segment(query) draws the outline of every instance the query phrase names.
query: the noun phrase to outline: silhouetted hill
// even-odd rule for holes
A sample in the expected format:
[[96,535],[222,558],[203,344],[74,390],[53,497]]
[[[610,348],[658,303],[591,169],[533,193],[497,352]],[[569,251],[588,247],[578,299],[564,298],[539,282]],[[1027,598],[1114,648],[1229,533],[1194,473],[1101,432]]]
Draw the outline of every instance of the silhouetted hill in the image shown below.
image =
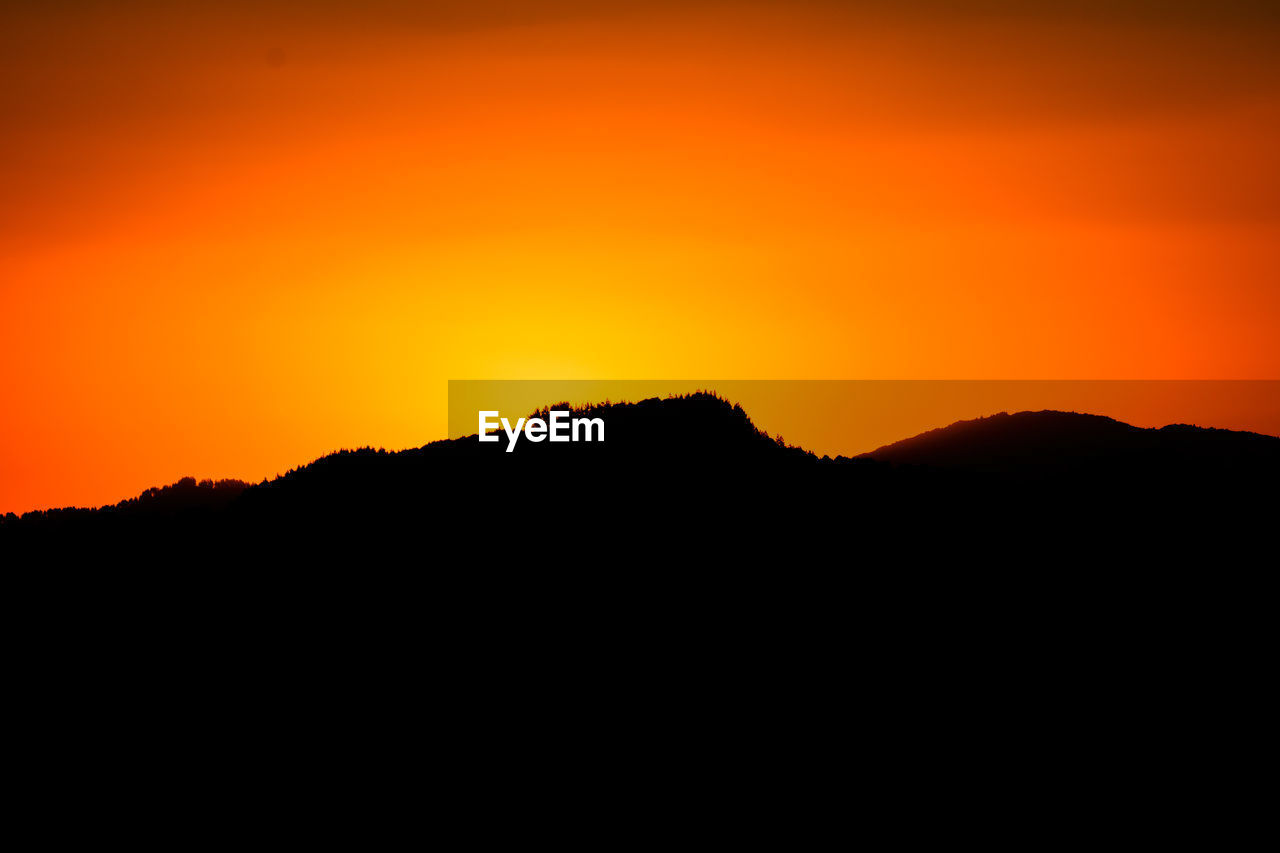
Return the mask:
[[1252,433],[1174,424],[1157,429],[1135,427],[1104,416],[1050,411],[995,415],[956,423],[873,450],[864,457],[881,462],[979,474],[990,474],[1045,481],[1052,478],[1091,476],[1113,480],[1146,477],[1249,477],[1280,465],[1280,438]]
[[[98,703],[153,727],[177,708],[208,709],[209,719],[192,728],[178,715],[183,738],[221,732],[238,720],[274,751],[282,732],[299,732],[297,750],[324,759],[332,728],[351,727],[394,756],[425,724],[460,742],[470,762],[491,738],[512,755],[566,726],[598,744],[675,719],[653,737],[700,751],[707,731],[723,733],[726,767],[766,727],[817,755],[856,723],[914,768],[927,756],[964,771],[987,760],[991,738],[1007,738],[1021,762],[1031,738],[1067,731],[1064,752],[1098,741],[1086,722],[1143,694],[1155,673],[1184,693],[1188,666],[1220,673],[1248,669],[1232,646],[1265,648],[1237,607],[1234,571],[1268,568],[1276,509],[1274,439],[1187,428],[1140,430],[1102,418],[1051,413],[998,416],[927,433],[860,459],[825,459],[769,438],[737,407],[708,395],[588,407],[607,424],[604,444],[480,443],[475,435],[399,452],[343,450],[255,486],[184,482],[108,508],[30,513],[2,524],[0,563],[39,589],[11,599],[36,615],[21,635],[26,666],[49,675],[59,727],[74,731]],[[1241,464],[1192,466],[1206,477],[1146,478],[1157,467],[1226,457]],[[606,712],[597,739],[593,721],[605,705],[631,709],[625,725]],[[1161,720],[1170,701],[1162,698],[1137,720]],[[1151,740],[1162,753],[1177,732],[1155,731]],[[1058,476],[1085,458],[1090,477]],[[321,707],[334,722],[307,728]],[[1062,718],[1046,721],[1032,706],[1054,709]],[[1007,470],[1038,472],[1011,484]],[[1125,460],[1145,458],[1138,476]]]
[[1226,494],[1233,501],[1251,500],[1257,486],[1280,473],[1280,438],[1188,426],[1142,429],[1099,416],[1057,412],[1005,414],[952,424],[854,458],[822,458],[769,437],[755,426],[742,408],[708,393],[681,397],[596,405],[574,410],[575,417],[601,418],[605,425],[605,442],[537,443],[522,438],[508,454],[505,434],[491,444],[472,436],[399,452],[368,449],[336,452],[261,484],[183,481],[110,507],[34,512],[2,522],[5,536],[65,542],[88,538],[206,542],[211,549],[363,542],[371,549],[408,540],[430,545],[501,542],[507,550],[567,547],[577,543],[602,547],[614,537],[665,536],[672,530],[765,535],[777,542],[807,529],[828,537],[851,525],[875,535],[910,535],[943,519],[954,527],[979,507],[1015,514],[1026,510],[1028,497],[1071,514],[1127,496],[1126,514],[1152,512],[1156,502],[1177,499],[1185,505]]

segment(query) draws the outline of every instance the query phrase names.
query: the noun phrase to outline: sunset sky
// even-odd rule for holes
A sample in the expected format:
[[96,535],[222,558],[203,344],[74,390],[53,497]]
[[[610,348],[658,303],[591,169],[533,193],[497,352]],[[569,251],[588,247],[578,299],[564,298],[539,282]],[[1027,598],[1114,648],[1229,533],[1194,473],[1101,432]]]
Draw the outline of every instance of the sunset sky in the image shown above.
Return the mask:
[[1206,2],[577,2],[240,0],[167,2],[5,3],[0,19],[0,512],[112,502],[185,475],[262,479],[343,446],[412,447],[446,435],[446,380],[508,378],[1280,379],[1280,9],[1276,3]]

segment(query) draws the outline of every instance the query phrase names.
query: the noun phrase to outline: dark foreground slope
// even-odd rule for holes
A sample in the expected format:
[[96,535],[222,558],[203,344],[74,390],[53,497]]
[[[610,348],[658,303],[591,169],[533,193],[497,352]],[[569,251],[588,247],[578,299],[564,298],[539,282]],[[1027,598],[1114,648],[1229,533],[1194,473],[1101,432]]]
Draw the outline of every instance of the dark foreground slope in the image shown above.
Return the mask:
[[182,482],[111,508],[31,513],[2,525],[7,541],[37,540],[51,548],[83,543],[181,549],[213,553],[312,552],[347,546],[371,552],[415,547],[423,555],[449,550],[513,554],[582,549],[642,549],[688,537],[750,552],[756,542],[778,551],[828,544],[844,554],[893,539],[906,552],[947,541],[1024,540],[1048,524],[1079,529],[1160,525],[1176,514],[1194,514],[1201,522],[1249,524],[1275,507],[1268,487],[1280,472],[1280,438],[1184,426],[1144,430],[1103,417],[1057,412],[1006,414],[953,424],[854,458],[831,459],[781,444],[757,429],[743,410],[709,394],[599,406],[575,412],[605,421],[606,441],[553,444],[521,440],[507,453],[506,438],[483,444],[474,436],[395,453],[370,450],[337,452],[262,485]]
[[[820,459],[761,435],[741,410],[708,396],[604,407],[605,444],[480,444],[472,437],[394,454],[368,450],[333,454],[270,482],[250,487],[189,483],[110,509],[34,514],[4,524],[0,553],[17,621],[16,737],[39,745],[41,766],[61,775],[83,758],[100,769],[96,789],[118,785],[118,768],[141,768],[190,800],[191,784],[170,785],[174,767],[189,768],[208,785],[278,803],[284,791],[346,812],[363,797],[400,803],[420,790],[405,773],[462,796],[443,805],[481,827],[493,820],[494,784],[533,808],[540,796],[564,796],[559,776],[583,778],[574,801],[609,818],[617,798],[675,792],[689,803],[732,799],[740,826],[742,801],[775,813],[793,797],[800,815],[832,796],[832,767],[855,767],[864,789],[885,791],[895,826],[914,826],[923,802],[948,832],[995,802],[1033,822],[1046,802],[1076,803],[1081,789],[1131,808],[1136,790],[1160,792],[1189,773],[1217,780],[1222,771],[1197,765],[1187,738],[1212,730],[1214,753],[1253,754],[1240,725],[1252,706],[1238,685],[1256,683],[1271,628],[1270,599],[1251,590],[1269,569],[1275,497],[1250,493],[1244,479],[1275,476],[1274,439],[1257,442],[1208,431],[1116,432],[1094,463],[1020,481],[954,464],[987,453],[980,467],[1010,468],[1000,449],[1010,442],[1065,454],[1098,423],[1066,415],[1042,438],[1032,436],[1047,420],[1020,416],[952,428],[867,459]],[[1181,471],[1186,459],[1221,457],[1241,440],[1251,468],[1200,466],[1193,481]],[[1136,451],[1148,447],[1147,470],[1175,472],[1152,481],[1112,466]],[[980,437],[991,425],[1012,428],[1003,443]],[[13,593],[15,577],[40,588]]]

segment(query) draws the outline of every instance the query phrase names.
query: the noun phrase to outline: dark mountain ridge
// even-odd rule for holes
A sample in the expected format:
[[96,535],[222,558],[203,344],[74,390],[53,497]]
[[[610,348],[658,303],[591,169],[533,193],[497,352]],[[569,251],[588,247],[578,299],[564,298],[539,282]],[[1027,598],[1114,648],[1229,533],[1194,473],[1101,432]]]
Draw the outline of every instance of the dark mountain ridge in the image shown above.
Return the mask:
[[1155,428],[1141,428],[1104,416],[1047,410],[1035,412],[1004,413],[956,423],[887,445],[863,455],[867,458],[888,463],[1031,478],[1086,471],[1124,473],[1130,477],[1142,470],[1149,474],[1199,472],[1245,473],[1251,467],[1280,465],[1280,438],[1255,433],[1179,424]]
[[[31,636],[68,638],[64,659],[109,650],[97,671],[115,674],[121,660],[156,660],[160,685],[204,659],[261,689],[288,689],[298,660],[310,660],[318,684],[335,667],[416,692],[424,666],[429,691],[439,666],[452,666],[488,683],[514,665],[520,689],[489,707],[505,708],[559,660],[580,661],[579,689],[633,662],[683,685],[712,685],[728,659],[749,683],[762,666],[844,693],[868,665],[890,673],[884,696],[924,683],[941,660],[943,693],[910,706],[929,709],[972,688],[974,662],[1009,660],[1008,674],[975,689],[1025,692],[1026,678],[1060,656],[1087,648],[1091,667],[1126,683],[1149,663],[1147,643],[1188,628],[1215,636],[1252,623],[1221,603],[1237,589],[1235,574],[1266,575],[1276,514],[1274,439],[1190,428],[1145,431],[1090,416],[1031,413],[968,421],[891,447],[884,458],[822,458],[763,434],[738,407],[709,395],[588,407],[607,421],[604,444],[481,444],[474,435],[395,453],[370,449],[336,452],[256,486],[185,481],[109,508],[29,513],[0,523],[0,561],[23,590],[14,602],[41,602]],[[1101,464],[1029,479],[919,462],[927,457],[941,463],[991,431],[1040,429],[1059,443],[1072,431],[1157,443],[1166,468],[1178,468],[1190,445],[1247,443],[1256,465],[1165,479]],[[1142,645],[1132,658],[1115,654],[1136,638]],[[363,701],[361,686],[345,695]]]
[[622,530],[717,516],[791,518],[797,525],[847,525],[851,518],[879,515],[900,530],[919,522],[918,513],[954,516],[979,506],[1016,512],[1028,497],[1074,509],[1137,494],[1147,503],[1228,494],[1242,498],[1280,473],[1280,437],[1180,425],[1148,430],[1096,415],[1048,411],[997,415],[954,423],[855,457],[821,457],[761,432],[740,407],[709,393],[573,408],[575,416],[602,418],[607,433],[605,442],[552,444],[522,440],[507,454],[505,434],[495,443],[480,443],[475,435],[397,452],[369,449],[335,452],[260,484],[185,480],[106,508],[36,511],[0,520],[1,535],[96,535],[269,541],[286,533],[362,536],[369,531],[441,530],[453,535],[478,535],[503,512],[515,518],[524,534],[540,541],[587,523]]

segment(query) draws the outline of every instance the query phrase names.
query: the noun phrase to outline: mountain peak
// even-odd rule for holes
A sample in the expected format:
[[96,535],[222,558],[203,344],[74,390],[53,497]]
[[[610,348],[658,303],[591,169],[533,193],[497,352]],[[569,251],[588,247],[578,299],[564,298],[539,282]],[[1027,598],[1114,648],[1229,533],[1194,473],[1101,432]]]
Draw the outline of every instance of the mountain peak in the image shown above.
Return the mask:
[[1280,438],[1230,430],[1204,428],[1182,424],[1153,428],[1138,427],[1107,416],[1051,410],[997,414],[954,423],[871,451],[863,458],[903,465],[1024,473],[1044,469],[1071,470],[1102,466],[1126,468],[1207,461],[1227,465],[1259,453],[1270,458],[1280,454]]

